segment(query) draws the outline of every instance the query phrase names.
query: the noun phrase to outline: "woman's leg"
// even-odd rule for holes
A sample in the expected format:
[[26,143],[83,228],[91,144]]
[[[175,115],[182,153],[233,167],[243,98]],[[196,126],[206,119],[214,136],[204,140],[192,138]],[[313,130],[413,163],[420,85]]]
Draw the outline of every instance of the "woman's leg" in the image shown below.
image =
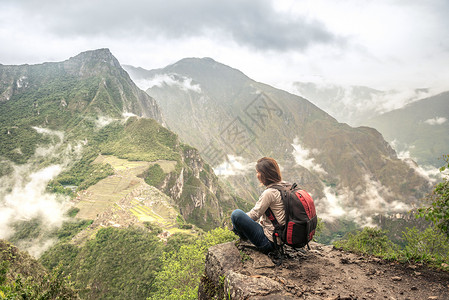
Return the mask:
[[273,250],[273,244],[265,235],[262,226],[250,218],[246,213],[239,209],[233,211],[231,215],[231,220],[233,224],[233,231],[243,239],[247,239],[263,252],[267,253]]

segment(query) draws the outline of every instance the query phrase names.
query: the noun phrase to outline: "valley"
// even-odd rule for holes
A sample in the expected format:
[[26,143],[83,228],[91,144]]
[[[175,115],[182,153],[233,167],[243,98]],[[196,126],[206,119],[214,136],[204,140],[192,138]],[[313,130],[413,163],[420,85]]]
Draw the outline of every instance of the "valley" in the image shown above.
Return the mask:
[[[429,181],[401,159],[378,131],[369,127],[354,127],[341,123],[306,99],[255,81],[239,71],[208,58],[189,58],[157,70],[140,70],[140,78],[136,78],[131,66],[124,69],[107,48],[81,53],[63,62],[16,66],[0,66],[0,176],[9,179],[1,186],[2,197],[15,189],[16,169],[23,169],[23,188],[39,199],[27,199],[21,210],[13,210],[17,196],[0,198],[0,213],[8,217],[0,237],[23,243],[23,250],[39,247],[40,262],[51,271],[61,270],[70,276],[83,299],[121,298],[164,299],[168,295],[188,293],[192,299],[197,295],[197,285],[204,271],[204,259],[208,248],[214,244],[235,240],[235,236],[229,229],[231,212],[237,208],[249,210],[263,190],[254,175],[254,162],[262,156],[272,156],[280,163],[284,179],[297,182],[313,195],[322,224],[322,240],[329,243],[366,224],[379,224],[394,229],[393,236],[401,242],[402,220],[381,216],[395,216],[423,203],[423,197],[432,190]],[[134,82],[154,78],[168,79],[141,91]],[[41,211],[48,207],[63,207],[49,217]]]

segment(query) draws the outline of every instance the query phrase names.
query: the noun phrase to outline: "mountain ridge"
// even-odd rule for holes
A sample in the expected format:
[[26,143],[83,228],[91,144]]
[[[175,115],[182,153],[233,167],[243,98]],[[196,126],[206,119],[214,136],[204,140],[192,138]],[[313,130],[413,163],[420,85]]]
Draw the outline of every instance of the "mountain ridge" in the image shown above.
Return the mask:
[[[129,160],[140,160],[153,162],[162,159],[168,159],[176,163],[176,168],[168,172],[159,172],[160,168],[145,172],[142,176],[173,199],[179,208],[183,218],[188,222],[192,222],[204,229],[209,229],[220,224],[226,209],[235,207],[236,198],[225,191],[209,168],[197,154],[198,150],[180,142],[177,135],[166,128],[160,109],[155,100],[137,87],[117,60],[107,48],[83,52],[62,62],[49,63],[27,66],[14,66],[0,67],[0,97],[2,97],[0,119],[0,140],[2,144],[0,155],[3,159],[0,164],[0,176],[12,174],[12,163],[25,164],[35,160],[44,165],[61,158],[63,152],[53,153],[54,159],[49,154],[47,159],[36,156],[36,149],[45,145],[49,146],[58,139],[58,149],[66,147],[75,148],[71,144],[76,144],[83,149],[81,160],[71,163],[66,171],[54,179],[51,186],[53,190],[65,192],[65,185],[83,189],[95,184],[108,176],[114,176],[110,167],[106,164],[95,164],[94,160],[99,154],[110,155]],[[38,132],[52,132],[61,138],[54,138]]]
[[[230,175],[225,177],[243,198],[256,200],[258,196],[258,185],[252,175],[250,163],[263,156],[272,156],[280,163],[285,178],[295,181],[311,192],[322,210],[322,216],[344,210],[349,217],[365,223],[374,212],[392,213],[403,204],[409,205],[417,204],[430,187],[426,180],[416,173],[409,165],[398,159],[395,152],[376,129],[365,127],[354,128],[339,122],[306,99],[252,80],[238,72],[233,80],[226,80],[226,76],[232,77],[234,69],[223,64],[200,59],[182,60],[183,66],[177,63],[151,71],[153,78],[141,78],[128,69],[134,81],[158,82],[146,90],[159,104],[166,118],[168,127],[177,132],[182,140],[199,148],[203,156],[216,170],[240,172],[241,176]],[[198,89],[183,88],[186,82]],[[222,75],[221,69],[226,69],[227,76]],[[196,76],[199,71],[207,75]],[[191,62],[189,68],[183,65]],[[382,203],[376,207],[375,202]],[[241,135],[231,135],[237,132]],[[195,72],[189,73],[193,68]]]
[[441,167],[443,155],[449,153],[449,139],[447,133],[449,130],[449,91],[410,103],[403,107],[366,120],[366,124],[377,128],[383,135],[390,142],[397,148],[398,152],[408,153],[408,155],[417,160],[420,164],[427,165],[432,165],[437,168]]

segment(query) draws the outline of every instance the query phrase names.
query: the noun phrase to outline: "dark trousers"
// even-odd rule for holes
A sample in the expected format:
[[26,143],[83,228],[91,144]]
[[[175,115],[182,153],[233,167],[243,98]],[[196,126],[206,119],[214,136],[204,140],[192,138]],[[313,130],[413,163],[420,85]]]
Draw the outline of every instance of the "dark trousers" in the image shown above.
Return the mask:
[[274,245],[266,236],[261,225],[250,218],[246,213],[239,209],[233,211],[231,215],[231,219],[233,226],[233,231],[243,239],[247,239],[258,248],[258,249],[264,253],[267,253],[274,250]]

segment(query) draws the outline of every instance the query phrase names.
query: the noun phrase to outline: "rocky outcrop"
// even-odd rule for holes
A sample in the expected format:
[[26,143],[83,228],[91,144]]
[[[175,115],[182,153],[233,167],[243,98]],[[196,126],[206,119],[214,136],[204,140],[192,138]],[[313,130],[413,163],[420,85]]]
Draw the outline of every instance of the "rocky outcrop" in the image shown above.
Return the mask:
[[180,170],[169,173],[158,188],[163,191],[172,198],[180,209],[181,214],[187,221],[196,225],[203,229],[208,230],[220,225],[225,213],[228,213],[237,207],[234,196],[227,193],[209,165],[204,162],[197,149],[182,144],[180,154],[182,160]]
[[331,299],[335,300],[340,299],[449,299],[449,273],[441,271],[432,270],[422,266],[400,264],[395,262],[389,262],[373,257],[366,257],[341,251],[333,247],[311,242],[311,250],[302,252],[287,248],[287,256],[278,267],[269,257],[257,251],[254,247],[247,243],[237,243],[231,242],[211,247],[208,252],[205,265],[205,273],[200,284],[198,299]]

